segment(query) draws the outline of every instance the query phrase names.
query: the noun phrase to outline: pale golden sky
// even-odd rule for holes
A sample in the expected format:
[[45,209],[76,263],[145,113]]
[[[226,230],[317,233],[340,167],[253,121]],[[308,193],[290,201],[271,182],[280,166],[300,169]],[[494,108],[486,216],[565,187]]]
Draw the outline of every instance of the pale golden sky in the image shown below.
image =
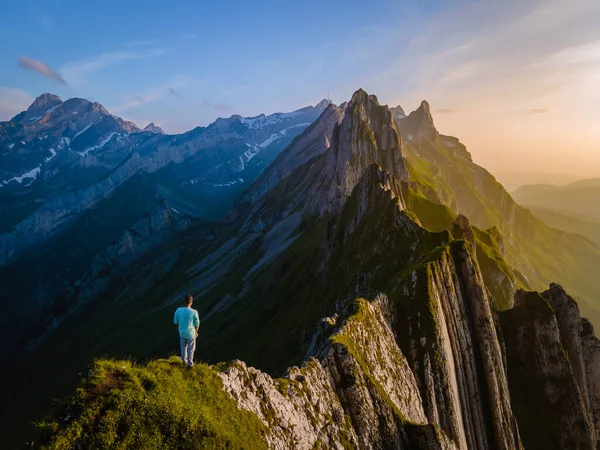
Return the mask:
[[443,133],[457,136],[465,143],[477,162],[490,170],[537,171],[568,173],[584,176],[600,176],[600,0],[571,0],[519,1],[509,0],[504,2],[484,1],[458,6],[436,18],[417,36],[412,38],[407,49],[386,72],[371,80],[374,86],[395,82],[398,86],[388,102],[401,104],[407,111],[415,108],[423,98],[429,100],[437,127]]

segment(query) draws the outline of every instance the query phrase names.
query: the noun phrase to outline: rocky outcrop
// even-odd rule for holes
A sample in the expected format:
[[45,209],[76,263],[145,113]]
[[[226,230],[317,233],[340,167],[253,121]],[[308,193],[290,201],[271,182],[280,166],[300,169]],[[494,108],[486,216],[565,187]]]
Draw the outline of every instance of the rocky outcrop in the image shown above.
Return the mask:
[[600,342],[595,334],[593,325],[586,319],[582,318],[581,336],[582,340],[584,365],[584,375],[588,382],[588,415],[591,416],[591,424],[595,431],[595,441],[597,446],[600,441]]
[[598,389],[600,385],[600,369],[597,359],[600,355],[599,342],[594,333],[594,329],[587,319],[581,318],[578,305],[573,298],[569,296],[561,286],[553,283],[548,290],[541,294],[549,303],[554,310],[557,324],[560,335],[560,340],[568,359],[584,405],[590,431],[596,446],[600,443],[600,405]]
[[495,328],[488,296],[471,245],[464,241],[457,241],[438,256],[413,272],[401,287],[402,296],[398,308],[398,335],[403,350],[418,380],[428,419],[437,424],[462,448],[477,449],[498,448],[515,449],[520,447],[518,430],[511,409],[501,348]]
[[435,127],[428,101],[423,100],[418,109],[412,112],[405,118],[400,118],[398,123],[403,135],[405,134],[409,140],[423,139],[430,142],[434,142],[438,140],[440,136],[439,133]]
[[[501,313],[498,323],[471,244],[466,241],[453,241],[407,275],[390,297],[379,293],[373,300],[357,299],[347,306],[350,315],[344,320],[326,319],[320,332],[332,334],[320,348],[313,351],[304,366],[291,368],[283,379],[275,379],[238,361],[221,374],[225,388],[237,401],[240,407],[256,414],[269,429],[267,440],[271,448],[343,448],[346,443],[357,449],[420,448],[468,449],[595,448],[594,422],[597,418],[600,345],[588,323],[580,319],[569,297],[555,284],[544,294],[557,306],[556,315],[548,302],[537,293],[518,292],[513,309]],[[569,362],[576,354],[580,359],[581,377],[586,379],[588,404],[583,401],[575,372]]]
[[266,439],[271,449],[351,448],[366,449],[408,448],[415,449],[453,449],[457,448],[436,426],[427,423],[416,381],[405,358],[396,344],[391,324],[394,309],[385,295],[380,295],[373,301],[355,299],[356,311],[340,329],[336,331],[323,347],[301,367],[290,368],[284,378],[277,379],[237,361],[221,374],[224,389],[236,399],[240,407],[256,414],[269,430]]
[[578,383],[589,373],[582,360],[577,360],[583,353],[581,342],[581,329],[574,310],[556,286],[545,293],[558,307],[557,314],[547,299],[534,292],[517,291],[514,308],[501,313],[502,332],[506,345],[507,370],[511,399],[525,448],[566,449],[570,448],[589,449],[596,448],[596,439],[590,417],[586,404]]
[[[373,164],[379,165],[396,179],[395,193],[400,193],[400,182],[408,181],[408,172],[402,155],[399,133],[388,107],[380,104],[376,97],[368,94],[360,88],[348,103],[343,119],[333,132],[331,148],[324,156],[319,176],[319,182],[309,195],[311,198],[306,202],[305,209],[308,213],[338,213],[367,168]],[[401,203],[404,208],[404,203],[402,199]]]

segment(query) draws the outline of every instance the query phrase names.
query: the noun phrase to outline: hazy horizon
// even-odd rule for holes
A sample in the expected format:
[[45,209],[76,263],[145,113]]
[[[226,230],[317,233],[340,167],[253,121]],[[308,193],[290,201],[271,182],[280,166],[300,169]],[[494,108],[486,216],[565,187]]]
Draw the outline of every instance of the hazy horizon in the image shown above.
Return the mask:
[[74,1],[45,5],[11,4],[1,21],[0,34],[6,42],[26,29],[26,37],[0,50],[6,68],[0,76],[0,120],[7,120],[24,109],[42,92],[54,92],[62,98],[81,97],[100,102],[112,113],[143,126],[152,121],[170,133],[179,133],[233,114],[248,116],[298,109],[328,96],[337,104],[347,100],[360,86],[390,106],[400,105],[408,112],[415,109],[424,98],[429,101],[438,131],[457,137],[466,145],[476,162],[494,173],[508,172],[569,174],[580,178],[600,176],[600,133],[597,128],[600,113],[595,106],[600,99],[600,29],[594,26],[600,19],[600,3],[590,0],[576,0],[567,4],[556,1],[428,1],[384,2],[374,9],[355,2],[303,3],[282,10],[267,2],[235,2],[230,5],[178,5],[161,14],[153,14],[161,5],[156,2],[120,5],[117,18],[108,1],[100,5],[80,5]]

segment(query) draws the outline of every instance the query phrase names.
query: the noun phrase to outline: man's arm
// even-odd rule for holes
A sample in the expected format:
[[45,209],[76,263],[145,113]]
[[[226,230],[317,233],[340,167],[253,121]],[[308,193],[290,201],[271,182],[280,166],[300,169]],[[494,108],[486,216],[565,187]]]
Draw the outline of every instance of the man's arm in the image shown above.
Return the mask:
[[177,311],[176,311],[174,315],[174,324],[178,326],[179,325],[179,321]]
[[199,312],[195,311],[194,319],[193,319],[195,330],[196,328],[196,337],[198,336],[199,330],[199,325],[200,323],[198,313]]

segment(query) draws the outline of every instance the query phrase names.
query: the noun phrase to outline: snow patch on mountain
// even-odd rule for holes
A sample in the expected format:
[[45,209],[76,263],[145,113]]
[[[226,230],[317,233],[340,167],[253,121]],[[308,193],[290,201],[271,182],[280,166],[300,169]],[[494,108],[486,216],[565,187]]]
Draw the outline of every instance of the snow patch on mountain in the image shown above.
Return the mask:
[[284,137],[288,132],[291,129],[299,127],[306,127],[310,125],[310,123],[300,123],[302,124],[297,124],[284,129],[276,133],[271,134],[266,140],[259,144],[255,145],[246,144],[250,149],[244,152],[244,156],[246,156],[246,162],[248,162],[255,156],[260,152],[260,149],[264,149],[282,137]]
[[444,144],[449,147],[456,147],[456,144],[452,142],[448,141],[444,141]]
[[1,181],[4,185],[8,184],[12,181],[17,181],[20,185],[26,179],[32,179],[32,181],[25,186],[29,186],[37,177],[41,170],[39,166],[25,173],[20,176],[17,176],[7,180]]
[[286,121],[292,120],[296,117],[301,114],[300,110],[288,113],[276,113],[268,116],[260,115],[255,117],[247,118],[240,118],[240,121],[250,129],[256,129]]
[[57,154],[57,153],[54,148],[50,148],[49,151],[51,152],[51,156],[47,158],[44,158],[45,162],[48,162],[54,158]]
[[234,185],[238,183],[238,180],[236,180],[226,183],[218,184],[214,184],[213,187],[229,187]]
[[108,137],[97,145],[89,148],[82,152],[76,152],[83,157],[86,157],[89,152],[97,150],[102,148],[116,135],[120,138],[127,135],[121,135],[120,133],[116,132],[112,132]]
[[60,105],[57,105],[47,110],[45,114],[43,115],[47,115],[50,114],[60,106],[62,104],[58,104]]
[[72,141],[76,139],[79,136],[90,128],[93,124],[94,123],[90,123],[84,128],[82,130],[75,134],[71,140]]

